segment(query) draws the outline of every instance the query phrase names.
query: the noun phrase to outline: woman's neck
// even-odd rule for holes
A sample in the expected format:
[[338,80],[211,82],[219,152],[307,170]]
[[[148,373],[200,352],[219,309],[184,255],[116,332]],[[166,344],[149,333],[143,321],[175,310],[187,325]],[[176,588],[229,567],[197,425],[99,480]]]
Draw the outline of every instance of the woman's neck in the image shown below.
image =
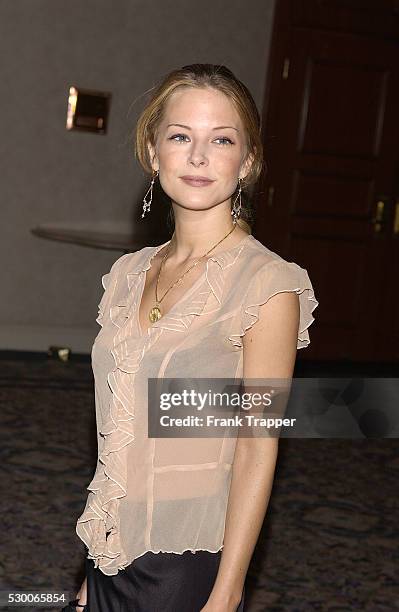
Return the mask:
[[177,223],[171,240],[169,255],[176,263],[183,262],[203,256],[211,249],[212,255],[231,247],[242,240],[248,233],[237,224],[234,225],[231,215],[225,222],[221,223],[216,226],[204,228],[205,223],[202,223],[200,228],[196,226],[187,227],[186,225]]

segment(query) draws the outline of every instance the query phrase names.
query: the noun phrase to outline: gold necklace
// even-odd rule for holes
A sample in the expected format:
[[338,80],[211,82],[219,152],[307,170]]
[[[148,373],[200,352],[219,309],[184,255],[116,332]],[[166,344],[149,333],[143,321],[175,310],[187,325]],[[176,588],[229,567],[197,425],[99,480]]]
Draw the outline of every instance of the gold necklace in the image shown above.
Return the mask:
[[155,304],[151,309],[149,313],[149,319],[152,324],[163,316],[160,308],[160,304],[170,290],[177,284],[182,281],[185,275],[193,268],[205,257],[233,232],[237,224],[234,223],[233,227],[227,234],[185,271],[183,275],[179,278],[168,288],[163,296],[158,301],[158,285],[160,276],[164,263],[168,256],[171,245],[172,240],[170,241],[169,246],[165,255],[162,260],[158,274],[156,286],[155,291],[155,295],[156,299]]

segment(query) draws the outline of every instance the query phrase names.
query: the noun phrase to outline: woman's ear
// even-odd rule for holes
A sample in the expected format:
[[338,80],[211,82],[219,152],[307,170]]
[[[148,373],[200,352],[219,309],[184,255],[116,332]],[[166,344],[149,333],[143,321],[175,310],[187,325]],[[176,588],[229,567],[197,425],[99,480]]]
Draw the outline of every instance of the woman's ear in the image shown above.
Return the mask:
[[151,165],[152,169],[155,171],[159,171],[159,164],[158,159],[155,148],[150,142],[147,146],[148,150],[149,158]]
[[245,179],[246,177],[249,173],[251,169],[254,159],[254,155],[253,153],[249,153],[246,157],[244,161],[241,166],[240,174],[239,175],[241,179]]

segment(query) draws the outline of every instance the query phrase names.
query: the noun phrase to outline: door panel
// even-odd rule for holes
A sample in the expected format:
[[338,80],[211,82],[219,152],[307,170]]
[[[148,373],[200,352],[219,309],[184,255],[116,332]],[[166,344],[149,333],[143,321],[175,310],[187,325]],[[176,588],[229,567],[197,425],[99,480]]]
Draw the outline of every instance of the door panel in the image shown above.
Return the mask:
[[[395,23],[399,32],[399,17],[391,5],[381,11],[381,3],[331,2],[281,2],[277,8],[271,55],[270,79],[267,84],[263,127],[267,172],[258,192],[255,235],[267,245],[287,259],[295,261],[307,269],[320,304],[315,314],[317,322],[312,329],[312,342],[304,358],[374,360],[399,360],[398,291],[399,268],[398,259],[399,231],[395,234],[395,206],[398,192],[399,140],[399,44],[390,36]],[[344,27],[344,19],[351,11],[363,15],[361,33],[350,31],[351,21]],[[328,30],[321,18],[323,5],[330,17]],[[320,23],[309,13],[309,5],[317,6]],[[302,4],[308,6],[301,24],[298,6]],[[376,32],[371,32],[375,13]],[[385,25],[388,32],[379,31]]]

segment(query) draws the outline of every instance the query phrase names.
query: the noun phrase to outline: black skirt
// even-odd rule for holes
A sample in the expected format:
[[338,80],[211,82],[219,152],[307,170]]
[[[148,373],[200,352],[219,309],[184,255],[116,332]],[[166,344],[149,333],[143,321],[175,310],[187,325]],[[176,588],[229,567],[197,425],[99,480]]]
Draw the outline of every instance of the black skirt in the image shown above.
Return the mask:
[[[98,568],[94,568],[94,560],[86,558],[87,592],[87,612],[199,612],[205,605],[211,593],[216,579],[222,552],[197,551],[193,553],[189,550],[181,554],[148,552],[137,558],[126,568],[113,576],[107,576]],[[244,587],[237,612],[243,612],[245,591]]]

